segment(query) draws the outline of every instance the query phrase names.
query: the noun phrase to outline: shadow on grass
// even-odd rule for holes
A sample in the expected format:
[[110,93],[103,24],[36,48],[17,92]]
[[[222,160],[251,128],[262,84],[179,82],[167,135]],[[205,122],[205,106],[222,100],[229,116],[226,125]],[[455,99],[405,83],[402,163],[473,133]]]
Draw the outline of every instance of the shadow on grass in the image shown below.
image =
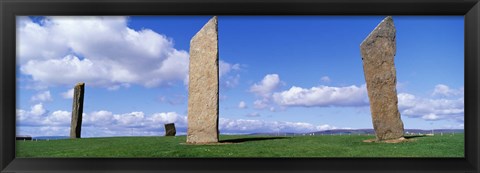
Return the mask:
[[291,137],[252,137],[250,138],[245,138],[231,139],[221,140],[218,142],[223,143],[239,143],[253,141],[257,141],[270,140],[283,139],[287,139]]
[[425,135],[411,135],[409,136],[404,136],[405,139],[421,138],[422,137],[429,137]]

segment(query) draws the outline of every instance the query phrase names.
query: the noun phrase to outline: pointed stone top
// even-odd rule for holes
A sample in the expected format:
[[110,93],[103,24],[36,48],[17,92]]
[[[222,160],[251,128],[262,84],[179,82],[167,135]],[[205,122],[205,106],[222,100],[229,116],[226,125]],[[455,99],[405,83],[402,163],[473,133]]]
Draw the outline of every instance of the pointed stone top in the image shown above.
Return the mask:
[[84,82],[80,82],[76,84],[76,86],[85,85],[85,83]]
[[191,41],[195,40],[195,38],[199,35],[203,35],[203,33],[207,34],[208,33],[217,34],[218,26],[218,18],[217,16],[213,16],[203,27],[199,30],[191,40]]
[[368,36],[364,39],[360,45],[362,48],[365,44],[368,45],[369,45],[374,42],[376,38],[381,37],[382,37],[394,40],[395,38],[395,34],[396,30],[393,22],[393,18],[390,16],[388,16],[382,20]]

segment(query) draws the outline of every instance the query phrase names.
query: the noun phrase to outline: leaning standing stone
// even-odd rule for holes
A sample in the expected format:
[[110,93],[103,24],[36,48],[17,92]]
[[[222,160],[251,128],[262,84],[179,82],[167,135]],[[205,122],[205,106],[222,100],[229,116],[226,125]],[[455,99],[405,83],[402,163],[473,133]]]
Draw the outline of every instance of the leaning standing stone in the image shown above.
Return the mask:
[[187,143],[213,143],[218,142],[219,138],[218,123],[219,119],[218,114],[218,95],[219,91],[218,42],[217,17],[215,16],[207,22],[195,36],[191,39],[190,46],[189,82],[188,113]]
[[82,118],[83,111],[84,93],[84,83],[78,83],[74,88],[73,104],[72,111],[71,127],[70,134],[70,138],[81,138],[81,134]]
[[168,123],[170,124],[165,124],[165,136],[174,136],[176,135],[176,131],[174,123]]
[[400,114],[398,110],[398,101],[396,89],[396,72],[394,62],[394,58],[396,51],[396,30],[391,16],[388,16],[378,25],[360,45],[363,64],[364,73],[366,81],[372,116],[372,120],[376,135],[376,140],[379,141],[391,139],[397,139],[403,137],[404,133],[404,129]]

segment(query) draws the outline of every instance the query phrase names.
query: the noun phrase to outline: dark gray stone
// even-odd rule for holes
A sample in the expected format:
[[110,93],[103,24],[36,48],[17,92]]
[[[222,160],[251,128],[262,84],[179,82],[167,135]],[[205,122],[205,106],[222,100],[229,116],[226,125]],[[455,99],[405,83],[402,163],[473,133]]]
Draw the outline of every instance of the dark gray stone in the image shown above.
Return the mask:
[[165,136],[174,136],[176,135],[176,131],[175,124],[173,123],[168,123],[170,124],[165,124]]
[[81,138],[81,134],[82,118],[83,111],[84,93],[84,88],[85,84],[83,83],[79,83],[75,86],[74,90],[73,103],[72,112],[71,127],[70,134],[70,138]]

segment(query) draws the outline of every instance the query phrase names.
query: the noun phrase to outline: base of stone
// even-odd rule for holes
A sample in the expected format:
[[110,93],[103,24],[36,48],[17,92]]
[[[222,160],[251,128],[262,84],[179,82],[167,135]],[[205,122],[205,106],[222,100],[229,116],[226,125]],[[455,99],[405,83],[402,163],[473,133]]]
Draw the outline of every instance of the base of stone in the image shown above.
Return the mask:
[[407,139],[403,137],[397,139],[393,139],[378,141],[375,139],[371,139],[363,140],[363,142],[370,143],[376,142],[377,143],[396,143],[409,142],[414,140],[412,139]]
[[214,142],[210,143],[180,143],[180,145],[224,145],[231,144],[235,144],[237,143],[229,142]]

